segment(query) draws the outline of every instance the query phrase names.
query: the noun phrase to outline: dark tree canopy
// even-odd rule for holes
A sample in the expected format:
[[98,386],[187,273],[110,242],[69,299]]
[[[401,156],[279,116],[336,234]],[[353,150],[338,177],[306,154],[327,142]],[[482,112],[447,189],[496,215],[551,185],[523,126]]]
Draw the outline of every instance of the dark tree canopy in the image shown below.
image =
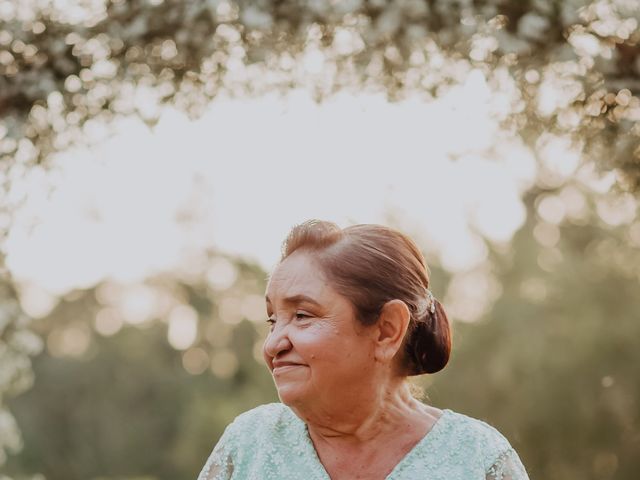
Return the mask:
[[61,11],[32,2],[4,2],[0,17],[0,108],[4,121],[0,132],[2,163],[43,161],[50,152],[82,139],[85,122],[137,113],[152,124],[158,116],[157,104],[170,101],[196,115],[208,100],[222,93],[244,96],[301,86],[310,89],[319,100],[341,89],[385,91],[393,100],[408,95],[439,97],[450,84],[460,82],[473,69],[480,69],[494,89],[514,89],[505,125],[516,129],[533,148],[541,132],[569,133],[603,170],[615,169],[622,188],[636,190],[640,181],[639,120],[640,116],[640,8],[634,0],[465,0],[276,1],[178,0],[95,0]]

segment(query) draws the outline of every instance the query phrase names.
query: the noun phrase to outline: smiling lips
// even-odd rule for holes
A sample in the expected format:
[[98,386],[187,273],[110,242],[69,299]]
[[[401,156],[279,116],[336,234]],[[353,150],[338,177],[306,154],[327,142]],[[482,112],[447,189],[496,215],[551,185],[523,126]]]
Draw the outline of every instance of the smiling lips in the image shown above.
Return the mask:
[[300,367],[305,365],[293,362],[279,360],[275,360],[272,365],[273,365],[273,370],[271,371],[275,374],[276,373],[284,372],[288,370],[290,370],[296,367]]

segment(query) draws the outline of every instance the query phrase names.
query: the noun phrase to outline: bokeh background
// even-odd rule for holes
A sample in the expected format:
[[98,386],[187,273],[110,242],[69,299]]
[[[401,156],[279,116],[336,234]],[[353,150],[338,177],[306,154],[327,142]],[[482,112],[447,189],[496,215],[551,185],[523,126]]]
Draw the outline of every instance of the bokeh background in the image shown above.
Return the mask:
[[640,184],[640,6],[633,0],[0,0],[0,472],[1,479],[193,480],[226,424],[239,412],[278,399],[259,352],[266,329],[263,301],[266,274],[277,261],[281,241],[292,224],[315,217],[342,224],[377,222],[400,228],[418,240],[431,267],[433,289],[451,315],[455,350],[446,370],[420,380],[430,403],[481,418],[498,427],[512,441],[534,479],[636,480],[640,467],[640,222],[637,215]]

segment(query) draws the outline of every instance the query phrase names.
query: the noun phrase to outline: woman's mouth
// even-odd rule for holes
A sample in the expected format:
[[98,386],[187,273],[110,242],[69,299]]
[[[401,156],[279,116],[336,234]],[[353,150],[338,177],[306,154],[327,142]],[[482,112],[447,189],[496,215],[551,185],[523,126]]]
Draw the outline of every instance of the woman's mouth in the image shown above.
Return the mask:
[[275,376],[275,374],[282,374],[300,367],[303,367],[304,365],[298,363],[292,362],[282,361],[273,362],[273,368],[272,372]]

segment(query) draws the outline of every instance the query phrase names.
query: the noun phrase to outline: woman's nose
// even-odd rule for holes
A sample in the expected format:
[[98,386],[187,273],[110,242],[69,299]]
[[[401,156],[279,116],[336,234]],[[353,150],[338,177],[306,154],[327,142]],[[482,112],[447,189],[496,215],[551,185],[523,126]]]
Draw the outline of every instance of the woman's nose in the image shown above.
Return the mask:
[[271,358],[275,358],[279,354],[291,349],[292,345],[284,327],[280,328],[276,325],[272,331],[269,334],[265,340],[264,347],[264,351],[265,355]]

